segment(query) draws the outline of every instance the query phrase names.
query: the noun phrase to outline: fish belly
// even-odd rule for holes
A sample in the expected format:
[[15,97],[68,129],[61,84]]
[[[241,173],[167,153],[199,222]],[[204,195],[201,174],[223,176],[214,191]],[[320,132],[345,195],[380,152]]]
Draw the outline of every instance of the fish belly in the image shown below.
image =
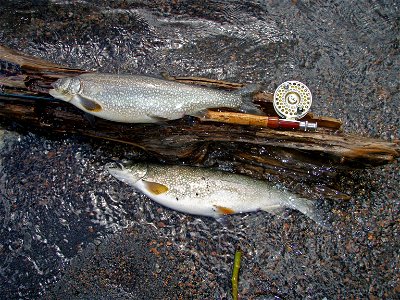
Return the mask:
[[159,204],[174,210],[194,215],[198,215],[218,218],[224,215],[256,211],[260,209],[259,205],[257,203],[249,201],[243,201],[239,195],[224,191],[206,195],[200,195],[195,197],[191,197],[190,192],[186,195],[174,193],[174,191],[161,195],[155,195],[144,188],[141,188],[141,184],[137,183],[135,187],[145,194],[151,199]]

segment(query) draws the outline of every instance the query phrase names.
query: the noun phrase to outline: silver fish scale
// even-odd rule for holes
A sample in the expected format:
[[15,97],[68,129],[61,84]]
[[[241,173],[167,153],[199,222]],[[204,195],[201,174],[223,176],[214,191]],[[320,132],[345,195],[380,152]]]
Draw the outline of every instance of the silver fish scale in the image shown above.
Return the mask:
[[169,188],[171,194],[181,197],[188,197],[194,199],[203,199],[209,195],[219,191],[229,191],[236,195],[238,200],[244,204],[250,204],[252,201],[257,202],[261,200],[260,206],[266,202],[273,206],[282,204],[282,197],[286,200],[286,196],[283,192],[276,189],[266,182],[235,174],[202,168],[192,168],[177,166],[166,166],[148,165],[147,173],[143,179],[164,184]]
[[127,119],[139,119],[156,118],[175,119],[180,118],[184,115],[192,115],[207,108],[220,107],[238,108],[242,103],[242,97],[238,94],[190,85],[143,76],[131,75],[88,74],[78,76],[81,83],[81,88],[78,95],[94,101],[102,105],[102,111],[97,114],[101,117],[113,120],[127,121]]

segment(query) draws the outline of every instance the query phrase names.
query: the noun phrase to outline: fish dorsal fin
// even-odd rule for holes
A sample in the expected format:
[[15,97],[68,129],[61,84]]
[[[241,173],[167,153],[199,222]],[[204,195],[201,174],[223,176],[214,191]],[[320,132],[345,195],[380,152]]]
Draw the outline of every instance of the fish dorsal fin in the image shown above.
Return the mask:
[[225,206],[214,205],[215,208],[217,213],[218,213],[222,215],[227,215],[234,214],[235,212],[232,208],[224,207]]
[[149,192],[155,195],[158,195],[166,193],[169,189],[168,187],[162,184],[155,182],[147,181],[143,180],[144,185],[148,192]]
[[79,96],[79,100],[81,105],[87,110],[91,112],[98,112],[102,111],[102,107],[100,104],[93,100],[86,98],[82,96]]

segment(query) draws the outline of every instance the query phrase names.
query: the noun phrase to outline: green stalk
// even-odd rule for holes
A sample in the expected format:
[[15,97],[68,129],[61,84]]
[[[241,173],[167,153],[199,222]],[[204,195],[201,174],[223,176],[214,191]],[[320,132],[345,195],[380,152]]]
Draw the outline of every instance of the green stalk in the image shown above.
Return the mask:
[[233,300],[238,300],[238,286],[239,272],[241,261],[242,252],[239,248],[238,250],[236,250],[234,258],[234,263],[231,281],[232,283],[232,296]]

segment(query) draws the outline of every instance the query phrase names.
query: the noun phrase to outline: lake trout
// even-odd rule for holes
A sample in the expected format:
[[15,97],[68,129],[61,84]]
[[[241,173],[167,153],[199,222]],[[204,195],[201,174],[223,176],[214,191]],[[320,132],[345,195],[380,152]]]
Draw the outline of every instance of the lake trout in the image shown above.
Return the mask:
[[274,214],[281,211],[285,208],[291,208],[299,211],[318,223],[322,224],[321,216],[317,214],[312,201],[301,198],[291,193],[278,188],[267,182],[246,176],[203,168],[184,166],[158,165],[137,163],[129,165],[116,167],[108,166],[107,170],[114,177],[140,191],[156,202],[171,209],[190,214],[219,218],[226,215],[262,210]]
[[261,89],[258,85],[250,85],[240,90],[231,92],[186,84],[149,77],[136,75],[121,75],[93,73],[59,79],[53,84],[53,88],[49,92],[53,97],[70,103],[88,113],[101,118],[113,121],[127,123],[151,123],[182,118],[184,115],[203,116],[206,109],[223,107],[237,109],[243,112],[249,113],[262,114],[251,101],[250,95]]

